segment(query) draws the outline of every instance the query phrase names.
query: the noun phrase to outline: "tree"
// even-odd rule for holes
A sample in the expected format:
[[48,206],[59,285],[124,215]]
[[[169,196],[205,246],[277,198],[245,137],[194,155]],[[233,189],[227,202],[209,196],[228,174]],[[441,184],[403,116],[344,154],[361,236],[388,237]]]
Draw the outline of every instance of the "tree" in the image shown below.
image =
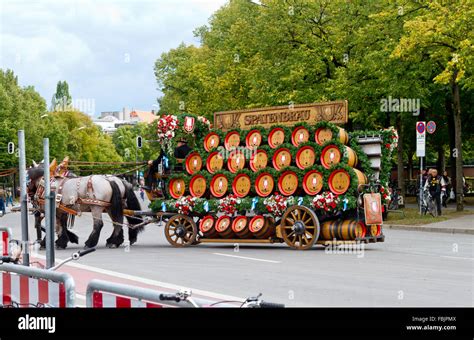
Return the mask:
[[455,140],[455,149],[451,151],[455,155],[456,167],[456,177],[457,211],[463,210],[463,178],[462,129],[461,123],[463,118],[461,106],[461,89],[473,89],[473,71],[474,59],[472,51],[473,45],[474,8],[471,1],[464,1],[454,2],[435,1],[427,3],[427,10],[421,15],[409,21],[405,25],[406,32],[393,54],[397,57],[407,60],[415,60],[421,56],[426,55],[435,62],[442,66],[442,70],[433,79],[436,84],[449,85],[451,93]]
[[71,96],[69,92],[69,87],[67,82],[65,81],[58,81],[56,89],[56,93],[53,95],[51,109],[50,111],[63,111],[73,108],[71,107],[72,101],[72,100]]

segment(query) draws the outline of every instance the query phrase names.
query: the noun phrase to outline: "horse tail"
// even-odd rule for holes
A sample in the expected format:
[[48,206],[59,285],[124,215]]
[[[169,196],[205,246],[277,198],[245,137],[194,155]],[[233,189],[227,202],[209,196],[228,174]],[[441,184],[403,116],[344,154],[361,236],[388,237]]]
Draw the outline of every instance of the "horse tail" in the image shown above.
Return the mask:
[[[140,203],[133,190],[133,187],[125,185],[125,194],[127,209],[134,210],[141,210],[141,206]],[[142,222],[141,219],[134,217],[126,216],[127,220],[130,225],[136,225]],[[143,226],[137,228],[138,232],[142,231],[144,228]]]
[[111,215],[114,222],[116,222],[123,219],[123,218],[122,195],[118,186],[115,182],[111,181],[109,182],[110,184],[112,189],[111,206]]

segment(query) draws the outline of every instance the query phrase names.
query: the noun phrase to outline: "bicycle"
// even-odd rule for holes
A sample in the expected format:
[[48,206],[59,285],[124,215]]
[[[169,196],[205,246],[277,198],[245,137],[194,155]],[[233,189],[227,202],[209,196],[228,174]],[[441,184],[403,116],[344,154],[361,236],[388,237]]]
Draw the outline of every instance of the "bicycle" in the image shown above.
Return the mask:
[[421,203],[421,210],[423,215],[426,215],[428,211],[433,217],[437,217],[438,213],[435,200],[428,190],[424,190],[423,193],[423,199]]
[[240,304],[239,308],[285,308],[284,304],[273,303],[264,301],[259,298],[263,295],[261,293],[255,297],[250,297],[243,301],[219,301],[214,303],[210,305],[202,306],[197,303],[192,297],[192,292],[188,290],[180,290],[173,294],[160,294],[159,298],[162,301],[173,301],[178,303],[182,302],[192,306],[193,308],[214,307],[220,304],[227,303],[231,303]]

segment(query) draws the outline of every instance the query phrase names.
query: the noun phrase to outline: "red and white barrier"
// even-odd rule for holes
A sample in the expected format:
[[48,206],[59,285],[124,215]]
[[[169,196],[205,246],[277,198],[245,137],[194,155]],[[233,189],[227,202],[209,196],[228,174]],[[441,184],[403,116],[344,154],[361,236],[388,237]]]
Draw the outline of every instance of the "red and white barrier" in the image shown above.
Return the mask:
[[0,227],[0,254],[3,256],[8,256],[10,248],[9,243],[11,236],[11,232],[10,228]]
[[94,291],[92,297],[92,308],[161,308],[164,306],[159,304],[151,302],[148,302],[128,297],[121,296],[102,292]]
[[18,307],[33,307],[39,305],[43,305],[49,307],[66,307],[66,291],[64,283],[54,282],[42,279],[33,278],[26,276],[3,272],[5,273],[1,273],[2,279],[0,280],[1,304],[5,306],[14,305],[18,305]]

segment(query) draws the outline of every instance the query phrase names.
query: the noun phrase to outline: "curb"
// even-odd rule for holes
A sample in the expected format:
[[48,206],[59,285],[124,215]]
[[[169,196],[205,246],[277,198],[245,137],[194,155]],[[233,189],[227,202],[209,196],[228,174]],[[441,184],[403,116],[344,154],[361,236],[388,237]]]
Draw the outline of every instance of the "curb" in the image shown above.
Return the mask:
[[397,230],[409,230],[413,231],[432,232],[444,233],[455,234],[469,234],[474,235],[474,229],[460,228],[433,227],[431,227],[428,225],[413,226],[407,225],[385,225],[384,223],[383,227],[386,228]]

